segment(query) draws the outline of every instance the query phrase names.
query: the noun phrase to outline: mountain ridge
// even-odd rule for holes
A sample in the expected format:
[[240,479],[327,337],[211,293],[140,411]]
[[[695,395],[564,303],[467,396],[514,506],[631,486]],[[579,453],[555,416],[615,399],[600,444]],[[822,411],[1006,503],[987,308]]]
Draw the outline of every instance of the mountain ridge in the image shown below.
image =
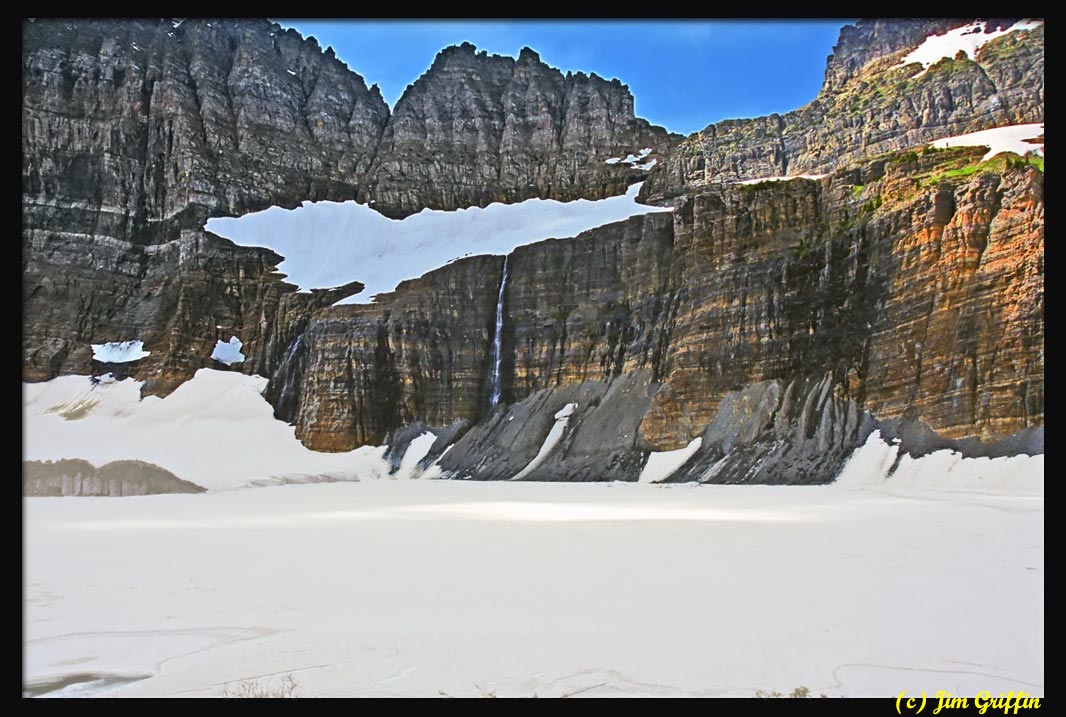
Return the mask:
[[[863,21],[843,29],[818,97],[790,114],[721,122],[682,140],[633,116],[633,97],[621,82],[549,69],[533,50],[492,58],[468,44],[445,48],[390,112],[382,98],[320,47],[264,22],[131,23],[120,48],[106,23],[88,23],[76,36],[32,37],[24,61],[24,292],[28,321],[23,347],[25,379],[117,368],[90,363],[89,343],[141,339],[152,353],[127,368],[148,394],[165,395],[206,365],[215,341],[238,335],[248,358],[238,369],[270,378],[265,395],[308,447],[329,452],[404,440],[419,426],[439,436],[426,458],[453,474],[486,477],[479,454],[512,445],[515,426],[526,426],[520,455],[532,460],[550,434],[559,439],[529,479],[608,476],[635,481],[646,455],[703,442],[677,474],[725,482],[826,482],[877,425],[920,446],[1023,443],[1043,426],[1043,165],[1017,156],[985,161],[981,150],[926,148],[931,139],[1000,125],[1043,122],[1043,25],[991,37],[1015,20],[983,20],[984,47],[917,68],[901,60],[927,38],[976,21]],[[600,198],[643,179],[642,200],[674,210],[605,225],[572,239],[535,242],[502,257],[465,258],[405,283],[372,305],[332,307],[362,284],[304,294],[277,276],[277,253],[233,244],[202,230],[207,215],[317,199],[354,198],[387,215],[528,198]],[[646,147],[658,164],[608,161]],[[499,376],[490,364],[494,343],[502,348]]]

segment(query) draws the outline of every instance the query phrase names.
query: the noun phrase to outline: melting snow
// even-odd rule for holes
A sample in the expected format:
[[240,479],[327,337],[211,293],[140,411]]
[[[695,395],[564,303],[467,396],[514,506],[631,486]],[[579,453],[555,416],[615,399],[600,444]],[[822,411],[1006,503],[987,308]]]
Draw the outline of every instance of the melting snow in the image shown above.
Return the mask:
[[904,454],[896,465],[899,449],[897,445],[885,443],[879,430],[871,434],[864,445],[855,450],[837,478],[836,484],[847,486],[880,486],[892,488],[979,489],[1009,490],[1018,493],[1042,492],[1044,484],[1044,455],[1023,455],[997,458],[966,458],[957,452],[944,449],[916,459]]
[[636,203],[641,184],[633,184],[624,195],[600,200],[559,201],[534,199],[515,204],[494,203],[484,208],[475,207],[454,211],[426,210],[401,220],[388,219],[369,206],[353,202],[307,202],[292,211],[276,207],[237,218],[209,218],[205,229],[244,246],[266,246],[286,257],[278,269],[305,291],[312,288],[335,287],[357,279],[367,284],[364,292],[341,303],[368,303],[375,294],[392,291],[402,281],[414,278],[469,254],[506,254],[523,245],[545,239],[571,237],[590,229],[637,215],[671,210]]
[[990,148],[981,161],[985,161],[1002,152],[1012,152],[1023,156],[1029,152],[1034,152],[1042,156],[1044,153],[1043,144],[1028,143],[1023,140],[1037,138],[1044,133],[1044,123],[1009,126],[984,130],[963,135],[940,139],[932,142],[932,146],[939,148],[977,146],[986,146]]
[[977,22],[951,30],[942,35],[931,35],[918,47],[906,55],[900,62],[900,66],[919,62],[923,68],[915,77],[921,76],[933,64],[945,58],[954,58],[959,51],[964,52],[971,60],[975,59],[977,51],[989,41],[1015,31],[1030,31],[1043,23],[1038,20],[1027,20],[1016,23],[1008,29],[985,33],[986,22]]
[[655,165],[656,160],[653,160],[649,163],[645,165],[636,165],[637,162],[646,157],[652,152],[652,148],[643,148],[637,155],[629,154],[624,158],[609,158],[604,162],[612,165],[621,162],[635,166],[635,168],[643,170],[649,169]]
[[404,454],[395,477],[405,479],[421,477],[422,472],[418,467],[418,463],[427,455],[436,440],[436,434],[426,431],[410,442]]
[[188,480],[212,490],[245,486],[259,482],[296,482],[329,479],[384,478],[389,470],[383,458],[385,447],[365,447],[345,453],[319,453],[307,449],[296,439],[294,427],[274,418],[272,407],[261,395],[268,382],[265,378],[202,368],[166,398],[140,396],[141,383],[131,379],[110,383],[94,383],[86,376],[63,376],[44,383],[23,384],[25,460],[85,459],[98,466],[114,460],[137,459],[155,463]]
[[554,417],[557,421],[561,419],[570,417],[573,413],[575,408],[577,407],[577,403],[568,403],[561,409],[554,414]]
[[555,421],[537,454],[519,473],[514,476],[509,480],[519,480],[529,474],[541,464],[548,456],[562,437],[571,416],[578,404],[574,403],[568,403],[564,407],[554,414]]
[[232,336],[228,342],[218,340],[212,353],[211,358],[227,365],[231,365],[243,362],[246,358],[240,350],[243,344],[236,336]]
[[685,447],[677,450],[651,453],[639,477],[638,482],[658,482],[666,479],[682,466],[688,459],[698,451],[702,443],[702,437],[697,437]]
[[423,480],[427,480],[443,478],[445,477],[444,472],[439,465],[441,460],[454,446],[454,443],[447,446],[434,462],[423,471],[420,477]]
[[150,355],[151,351],[144,351],[143,342],[139,340],[122,342],[109,342],[101,344],[91,344],[94,360],[105,363],[125,363],[135,361]]

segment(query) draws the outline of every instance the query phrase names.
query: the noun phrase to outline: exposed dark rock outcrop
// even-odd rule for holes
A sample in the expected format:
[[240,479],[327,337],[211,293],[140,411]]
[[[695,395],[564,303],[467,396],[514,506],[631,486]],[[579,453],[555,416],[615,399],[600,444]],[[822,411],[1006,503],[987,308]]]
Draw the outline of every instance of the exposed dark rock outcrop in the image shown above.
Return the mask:
[[79,459],[66,459],[55,461],[24,461],[23,466],[23,496],[108,496],[113,497],[171,493],[200,493],[206,491],[203,487],[179,478],[172,473],[154,464],[133,460],[113,461],[97,469],[89,462]]
[[861,409],[854,399],[844,398],[829,374],[819,380],[808,378],[785,382],[777,380],[752,384],[740,391],[728,393],[719,405],[717,414],[703,434],[699,452],[668,480],[736,484],[747,483],[770,484],[817,484],[831,481],[852,451],[862,443],[873,429],[874,420]]
[[[586,381],[539,390],[524,400],[497,411],[464,434],[440,461],[441,468],[459,477],[481,480],[518,479],[533,481],[582,481],[633,480],[637,477],[649,446],[639,435],[639,425],[657,386],[647,369],[600,381]],[[530,467],[549,435],[558,424],[561,428],[557,441],[541,461]],[[574,404],[572,415],[556,418],[569,404]]]
[[900,453],[918,457],[940,450],[952,450],[968,458],[985,457],[994,458],[1024,454],[1029,455],[1044,454],[1044,426],[1026,428],[1001,439],[985,442],[974,436],[956,440],[943,437],[919,420],[890,419],[878,422],[877,427],[884,441],[899,444]]

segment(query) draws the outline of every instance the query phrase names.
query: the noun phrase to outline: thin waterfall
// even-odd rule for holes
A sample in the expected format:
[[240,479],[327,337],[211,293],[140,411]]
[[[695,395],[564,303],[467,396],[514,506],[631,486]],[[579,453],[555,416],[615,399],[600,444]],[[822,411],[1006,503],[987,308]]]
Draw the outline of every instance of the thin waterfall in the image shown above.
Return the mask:
[[295,417],[296,401],[295,391],[299,378],[298,363],[296,359],[302,340],[302,334],[299,334],[290,346],[278,370],[281,377],[281,385],[277,397],[275,412],[275,416],[290,423]]
[[496,309],[495,332],[493,341],[492,364],[491,380],[492,392],[490,402],[490,408],[495,408],[498,404],[501,397],[502,336],[503,324],[503,308],[504,296],[508,275],[508,269],[509,255],[504,262]]

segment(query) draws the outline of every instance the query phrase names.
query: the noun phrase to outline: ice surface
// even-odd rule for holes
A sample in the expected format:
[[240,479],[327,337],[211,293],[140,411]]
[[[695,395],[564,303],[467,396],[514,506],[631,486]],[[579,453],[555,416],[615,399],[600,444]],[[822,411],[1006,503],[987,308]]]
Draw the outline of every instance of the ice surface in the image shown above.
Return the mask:
[[148,674],[148,679],[102,688],[97,696],[218,696],[224,687],[293,673],[302,696],[754,696],[756,689],[787,692],[804,685],[815,695],[882,696],[909,693],[1044,692],[1044,497],[990,491],[893,494],[872,487],[718,486],[385,480],[125,498],[30,498],[23,501],[24,680],[35,681],[77,673]]

